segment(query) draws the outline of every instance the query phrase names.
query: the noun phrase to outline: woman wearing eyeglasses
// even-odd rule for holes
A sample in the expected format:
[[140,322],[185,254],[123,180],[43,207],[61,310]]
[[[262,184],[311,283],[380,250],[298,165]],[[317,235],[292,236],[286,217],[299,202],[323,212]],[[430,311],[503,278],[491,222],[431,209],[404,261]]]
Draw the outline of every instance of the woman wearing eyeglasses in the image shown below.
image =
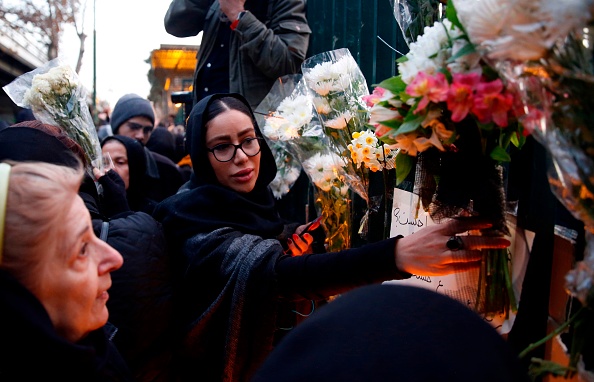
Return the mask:
[[[271,150],[266,144],[247,101],[239,94],[216,94],[205,98],[195,105],[188,119],[186,141],[193,165],[193,175],[182,191],[157,205],[154,216],[163,223],[168,243],[174,247],[182,279],[177,300],[178,328],[181,342],[177,364],[180,380],[247,381],[273,347],[275,332],[278,328],[277,315],[281,302],[323,298],[342,293],[359,286],[408,277],[413,273],[420,275],[448,274],[478,266],[483,248],[504,248],[510,244],[506,239],[465,236],[462,249],[445,247],[451,235],[473,229],[487,228],[489,224],[472,220],[451,222],[426,228],[407,238],[394,238],[337,253],[307,254],[313,237],[308,233],[301,234],[302,226],[287,236],[268,186],[275,176],[276,167]],[[282,239],[289,236],[291,242],[288,246],[294,257],[284,253]]]

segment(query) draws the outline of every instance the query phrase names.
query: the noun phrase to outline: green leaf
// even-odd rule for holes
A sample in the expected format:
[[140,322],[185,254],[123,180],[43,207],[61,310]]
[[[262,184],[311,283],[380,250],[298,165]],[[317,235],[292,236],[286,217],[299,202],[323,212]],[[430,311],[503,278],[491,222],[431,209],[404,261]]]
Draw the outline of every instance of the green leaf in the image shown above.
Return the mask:
[[529,367],[529,375],[534,378],[538,377],[542,377],[549,374],[562,377],[571,369],[556,362],[537,358],[532,358]]
[[447,60],[448,64],[449,63],[453,62],[459,58],[470,54],[476,52],[474,45],[472,43],[468,42],[467,44],[454,55]]
[[446,17],[453,25],[457,27],[465,33],[463,34],[467,34],[464,27],[459,20],[457,14],[457,12],[452,1],[447,2],[446,11]]
[[395,160],[396,164],[396,185],[397,185],[404,181],[407,177],[411,170],[412,170],[414,161],[412,157],[400,151],[397,155]]
[[416,130],[421,124],[425,118],[425,115],[415,115],[411,110],[406,116],[402,124],[395,133],[398,134],[403,134],[411,132]]
[[446,78],[449,84],[450,83],[451,85],[453,78],[452,73],[445,67],[441,67],[443,68],[438,69],[438,72],[443,73]]
[[526,138],[523,133],[523,127],[524,126],[520,125],[518,127],[518,131],[517,131],[512,135],[511,140],[512,144],[518,148],[521,149],[525,143],[526,142]]
[[510,155],[506,152],[506,150],[499,146],[497,146],[490,152],[490,157],[494,160],[501,162],[507,162],[511,161],[511,159]]
[[395,95],[405,91],[406,87],[406,85],[400,76],[394,76],[392,77],[387,79],[381,82],[378,86],[390,91],[391,92]]
[[394,119],[390,119],[392,120],[381,121],[379,122],[380,124],[396,130],[402,125],[402,122]]
[[402,56],[397,59],[396,60],[397,63],[403,63],[408,61],[408,57],[405,55]]

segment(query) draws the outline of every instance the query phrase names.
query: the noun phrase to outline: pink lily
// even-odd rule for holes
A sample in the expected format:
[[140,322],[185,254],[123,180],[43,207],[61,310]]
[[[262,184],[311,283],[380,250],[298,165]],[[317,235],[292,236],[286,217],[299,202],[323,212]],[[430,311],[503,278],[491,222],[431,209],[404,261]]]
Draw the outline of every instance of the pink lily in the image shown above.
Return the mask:
[[508,112],[511,108],[513,104],[513,97],[511,94],[503,92],[503,84],[501,80],[498,79],[490,82],[482,82],[478,84],[475,100],[472,111],[477,117],[481,123],[487,123],[492,120],[496,124],[501,127],[506,127],[508,124]]
[[372,94],[367,95],[362,97],[363,101],[366,102],[366,103],[368,107],[372,107],[381,101],[384,94],[386,90],[385,89],[380,87],[376,87],[373,91]]
[[475,87],[477,86],[480,80],[480,75],[477,73],[470,73],[466,74],[460,73],[455,73],[453,76],[453,82],[448,92],[447,101],[447,107],[452,113],[451,118],[453,122],[458,122],[464,119],[470,111],[474,102],[473,96]]
[[439,103],[446,100],[449,86],[446,78],[443,73],[438,73],[434,76],[429,75],[424,72],[419,72],[415,78],[406,88],[406,93],[413,97],[422,97],[414,113],[416,114],[425,109],[429,102]]

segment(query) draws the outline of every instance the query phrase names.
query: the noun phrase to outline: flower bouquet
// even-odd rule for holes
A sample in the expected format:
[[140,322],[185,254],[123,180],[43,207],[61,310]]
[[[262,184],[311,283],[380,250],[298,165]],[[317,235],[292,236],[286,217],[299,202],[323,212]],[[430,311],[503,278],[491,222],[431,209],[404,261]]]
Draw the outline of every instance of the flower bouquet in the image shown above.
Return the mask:
[[[451,2],[446,9],[447,18],[425,27],[423,31],[409,47],[409,52],[398,60],[398,75],[383,81],[375,87],[372,97],[366,98],[370,108],[370,122],[378,138],[398,151],[396,158],[397,184],[405,180],[411,171],[415,171],[414,192],[420,196],[420,203],[434,221],[458,216],[482,216],[494,223],[492,229],[483,231],[483,235],[505,235],[509,232],[506,222],[502,164],[511,160],[507,150],[511,142],[520,148],[525,140],[522,126],[518,121],[515,107],[517,100],[498,74],[475,48],[457,17],[455,8]],[[516,310],[516,298],[512,289],[510,273],[511,261],[506,250],[485,250],[478,284],[475,310],[487,316],[508,315]],[[404,2],[397,2],[395,12],[403,10]]]
[[291,113],[291,123],[285,123],[285,120],[281,118],[270,118],[275,112],[283,100],[287,97],[294,86],[294,79],[289,76],[279,78],[279,82],[274,85],[275,91],[271,91],[261,102],[255,110],[256,119],[263,132],[265,138],[273,153],[277,169],[277,173],[270,185],[272,192],[276,199],[280,199],[289,192],[299,176],[302,167],[300,162],[290,151],[287,142],[289,140],[297,134],[297,129],[307,123],[311,116],[301,113]]
[[301,162],[304,170],[315,186],[316,208],[318,215],[322,217],[322,224],[326,233],[325,247],[329,251],[338,251],[350,247],[350,229],[351,225],[349,189],[345,182],[345,176],[344,172],[345,160],[332,153],[329,140],[323,131],[316,117],[312,100],[307,91],[301,75],[287,75],[279,79],[265,99],[256,110],[257,114],[264,115],[263,134],[272,141],[282,143],[287,151]]
[[343,158],[345,179],[348,186],[364,200],[368,208],[361,221],[359,232],[364,237],[368,231],[367,222],[370,211],[376,211],[379,205],[379,201],[375,199],[371,200],[368,195],[369,185],[369,171],[375,171],[393,168],[394,164],[393,158],[395,154],[376,139],[375,132],[367,127],[368,109],[363,98],[369,95],[366,81],[361,71],[348,49],[342,48],[313,56],[304,61],[302,68],[304,79],[315,107],[316,113],[325,133],[330,138],[330,144],[334,152],[338,157]]
[[416,41],[417,37],[422,34],[425,27],[429,26],[442,19],[442,8],[439,0],[427,0],[423,1],[413,0],[390,0],[394,10],[394,16],[401,30],[406,42],[410,45],[411,43]]
[[275,198],[279,200],[288,193],[299,177],[302,166],[296,158],[288,151],[285,143],[281,141],[275,141],[268,138],[266,139],[273,153],[277,169],[276,176],[270,184],[271,189]]
[[95,126],[87,104],[86,93],[75,72],[58,58],[50,61],[41,67],[20,76],[3,88],[8,95],[18,106],[31,109],[36,119],[42,122],[60,127],[65,133],[82,147],[86,157],[88,169],[92,166],[101,170],[103,165],[100,145]]
[[[455,0],[456,8],[475,44],[483,50],[495,67],[522,96],[522,107],[527,111],[522,123],[549,152],[553,163],[548,172],[552,191],[574,216],[584,222],[587,243],[584,256],[566,276],[566,289],[581,307],[568,318],[566,322],[542,340],[526,348],[521,356],[528,355],[533,349],[570,328],[573,330],[569,352],[569,364],[565,367],[546,361],[533,359],[532,374],[551,373],[571,378],[577,371],[581,380],[594,382],[594,182],[594,114],[594,68],[593,49],[594,3],[587,1],[556,2],[551,0],[479,1]],[[488,25],[498,25],[502,28],[484,28]],[[477,18],[478,8],[481,12]]]

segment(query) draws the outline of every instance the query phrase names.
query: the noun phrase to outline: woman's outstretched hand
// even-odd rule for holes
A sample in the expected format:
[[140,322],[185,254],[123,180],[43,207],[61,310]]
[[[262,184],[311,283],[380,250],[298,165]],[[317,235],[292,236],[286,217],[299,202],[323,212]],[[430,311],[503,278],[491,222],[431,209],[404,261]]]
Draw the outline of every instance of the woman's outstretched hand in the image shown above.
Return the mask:
[[511,243],[506,239],[502,237],[483,236],[472,234],[466,235],[468,231],[480,230],[489,228],[493,225],[481,218],[464,218],[452,219],[444,223],[429,226],[406,237],[397,240],[395,251],[396,266],[402,271],[417,275],[432,276],[449,274],[463,271],[478,267],[482,257],[481,249],[500,249],[508,247]]
[[313,236],[308,233],[302,233],[301,235],[294,233],[291,238],[287,240],[288,249],[286,253],[292,256],[299,256],[305,254],[313,253],[311,246],[314,240]]

